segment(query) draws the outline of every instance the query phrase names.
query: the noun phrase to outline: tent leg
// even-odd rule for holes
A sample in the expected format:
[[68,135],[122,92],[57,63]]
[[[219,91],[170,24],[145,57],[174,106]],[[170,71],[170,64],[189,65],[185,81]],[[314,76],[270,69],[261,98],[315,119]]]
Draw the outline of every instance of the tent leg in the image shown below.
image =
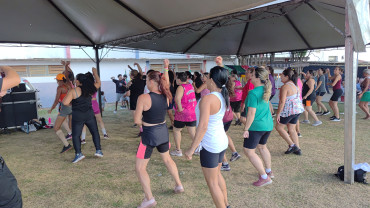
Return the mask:
[[[94,46],[95,54],[96,64],[97,72],[100,78],[100,65],[99,52],[99,48],[98,46]],[[102,111],[101,98],[101,86],[98,90],[98,99],[100,112],[102,117],[103,117]]]
[[345,42],[345,114],[344,118],[345,118],[344,124],[345,128],[344,139],[344,182],[350,184],[354,184],[354,170],[353,170],[355,158],[355,139],[356,105],[356,92],[355,94],[356,87],[357,67],[357,63],[354,59],[354,48],[350,32],[348,14],[348,8],[346,4],[345,15],[345,31],[346,35]]

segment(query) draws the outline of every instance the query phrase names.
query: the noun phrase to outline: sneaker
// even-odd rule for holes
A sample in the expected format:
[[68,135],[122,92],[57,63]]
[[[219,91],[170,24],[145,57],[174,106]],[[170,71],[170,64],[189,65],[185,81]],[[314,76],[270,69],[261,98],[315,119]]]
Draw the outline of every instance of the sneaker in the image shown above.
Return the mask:
[[304,120],[300,122],[303,124],[310,124],[310,121],[308,120]]
[[229,164],[227,163],[228,164],[223,164],[222,162],[221,171],[230,171],[231,169]]
[[273,112],[272,117],[275,117],[276,115],[276,113],[274,113]]
[[342,121],[340,120],[342,119],[338,118],[334,117],[336,118],[331,119],[331,121],[337,122]]
[[171,126],[167,129],[172,130],[173,130],[173,126]]
[[298,137],[302,137],[301,133],[297,133],[298,135]]
[[112,112],[115,114],[118,112],[115,110]]
[[271,179],[274,178],[274,175],[272,171],[271,171],[268,173],[267,174]]
[[285,154],[289,154],[298,150],[299,149],[295,144],[291,147],[290,145],[287,151],[286,150]]
[[234,124],[234,126],[235,126],[239,125],[240,121],[241,120],[236,120]]
[[268,176],[267,179],[262,179],[262,177],[260,176],[258,181],[254,182],[253,185],[259,187],[260,187],[271,184],[272,182],[271,178]]
[[148,200],[145,198],[143,200],[140,206],[136,207],[139,208],[148,208],[155,207],[157,203],[154,198],[154,196],[152,199]]
[[322,122],[320,121],[316,121],[311,125],[314,126],[318,126],[322,124]]
[[106,134],[104,134],[103,138],[105,139],[109,139],[109,136]]
[[176,149],[172,151],[171,150],[170,155],[175,156],[179,156],[179,157],[183,156],[182,151],[183,150],[178,150]]
[[86,140],[84,138],[82,141],[81,139],[81,144],[86,144]]
[[67,134],[67,136],[65,137],[67,141],[72,139],[72,134]]
[[73,161],[72,162],[72,163],[76,163],[84,159],[85,157],[82,153],[78,153],[78,155],[77,153]]
[[184,190],[183,186],[176,186],[174,189],[174,193],[177,194],[185,192],[184,191]]
[[63,153],[71,149],[73,147],[69,144],[66,148],[66,146],[63,146],[63,148],[61,152],[59,153]]
[[319,115],[323,115],[323,113],[321,112],[317,112],[314,114]]
[[133,128],[137,127],[137,124],[135,124],[131,127]]
[[96,154],[95,152],[94,156],[99,157],[103,157],[103,154],[101,150],[96,150]]
[[323,115],[329,115],[330,113],[330,111],[327,111],[323,112]]
[[337,117],[334,116],[332,116],[331,115],[330,120],[332,120]]
[[297,155],[302,155],[301,150],[302,149],[298,149],[299,150],[292,152]]
[[125,109],[125,106],[120,106],[120,109]]
[[237,160],[242,156],[236,152],[237,153],[233,153],[231,156],[230,161],[232,162]]

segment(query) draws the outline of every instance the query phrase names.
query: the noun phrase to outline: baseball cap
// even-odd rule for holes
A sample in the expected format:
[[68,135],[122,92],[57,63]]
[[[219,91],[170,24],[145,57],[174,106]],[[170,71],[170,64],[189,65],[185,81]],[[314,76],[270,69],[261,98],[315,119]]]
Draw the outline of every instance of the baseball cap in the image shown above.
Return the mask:
[[65,75],[63,74],[58,74],[55,79],[61,81],[64,79],[66,79]]

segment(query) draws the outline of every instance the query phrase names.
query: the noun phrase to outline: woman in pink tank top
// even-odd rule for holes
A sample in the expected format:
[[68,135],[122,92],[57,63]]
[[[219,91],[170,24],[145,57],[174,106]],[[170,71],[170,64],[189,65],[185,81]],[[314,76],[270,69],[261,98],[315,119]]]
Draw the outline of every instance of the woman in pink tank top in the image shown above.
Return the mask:
[[199,88],[194,88],[196,93],[200,93],[202,99],[203,96],[204,98],[204,96],[209,94],[210,92],[207,88],[207,86],[206,82],[208,79],[209,74],[210,73],[207,72],[203,73],[202,79],[203,83]]
[[178,73],[176,81],[179,86],[176,91],[175,100],[175,107],[174,126],[173,131],[176,149],[170,152],[171,155],[176,156],[182,156],[181,143],[181,133],[182,129],[186,126],[191,137],[194,141],[196,126],[196,119],[195,108],[197,103],[194,90],[193,85],[187,82],[187,77],[186,73]]
[[234,74],[230,76],[230,80],[232,84],[232,87],[234,92],[233,96],[230,96],[230,104],[232,108],[234,114],[234,118],[236,119],[235,125],[241,125],[240,116],[240,112],[242,96],[243,92],[242,91],[243,88],[240,82],[240,81],[237,80],[237,76],[238,75]]

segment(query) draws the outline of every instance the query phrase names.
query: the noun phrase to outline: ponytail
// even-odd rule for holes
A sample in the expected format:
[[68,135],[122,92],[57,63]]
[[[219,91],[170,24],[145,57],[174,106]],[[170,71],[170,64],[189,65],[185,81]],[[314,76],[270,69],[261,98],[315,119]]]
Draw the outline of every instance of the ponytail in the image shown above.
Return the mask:
[[86,97],[87,97],[91,96],[97,92],[97,88],[95,86],[95,82],[93,76],[93,75],[89,72],[85,74],[78,74],[76,77],[76,78],[81,84],[81,86],[79,86],[81,89],[81,96]]
[[159,91],[160,89],[161,94],[165,95],[170,102],[172,102],[172,93],[170,91],[168,83],[164,76],[161,76],[160,72],[156,71],[151,71],[147,76],[148,79],[151,80],[155,81],[158,85]]
[[233,84],[230,79],[229,77],[228,79],[228,83],[227,81],[226,87],[230,97],[234,97],[235,95],[235,91],[234,91],[232,86]]
[[267,103],[268,102],[271,96],[272,89],[272,85],[269,79],[268,79],[264,81],[264,88],[263,101],[264,99]]
[[255,76],[260,79],[262,84],[264,84],[264,89],[263,100],[267,102],[268,102],[271,96],[272,89],[272,85],[269,79],[269,73],[266,69],[259,67],[255,69]]
[[226,86],[228,83],[228,70],[224,68],[219,66],[214,66],[210,71],[209,77],[213,80],[217,87],[221,89],[221,93],[225,101],[226,106],[228,109],[229,105],[229,94],[227,89]]

